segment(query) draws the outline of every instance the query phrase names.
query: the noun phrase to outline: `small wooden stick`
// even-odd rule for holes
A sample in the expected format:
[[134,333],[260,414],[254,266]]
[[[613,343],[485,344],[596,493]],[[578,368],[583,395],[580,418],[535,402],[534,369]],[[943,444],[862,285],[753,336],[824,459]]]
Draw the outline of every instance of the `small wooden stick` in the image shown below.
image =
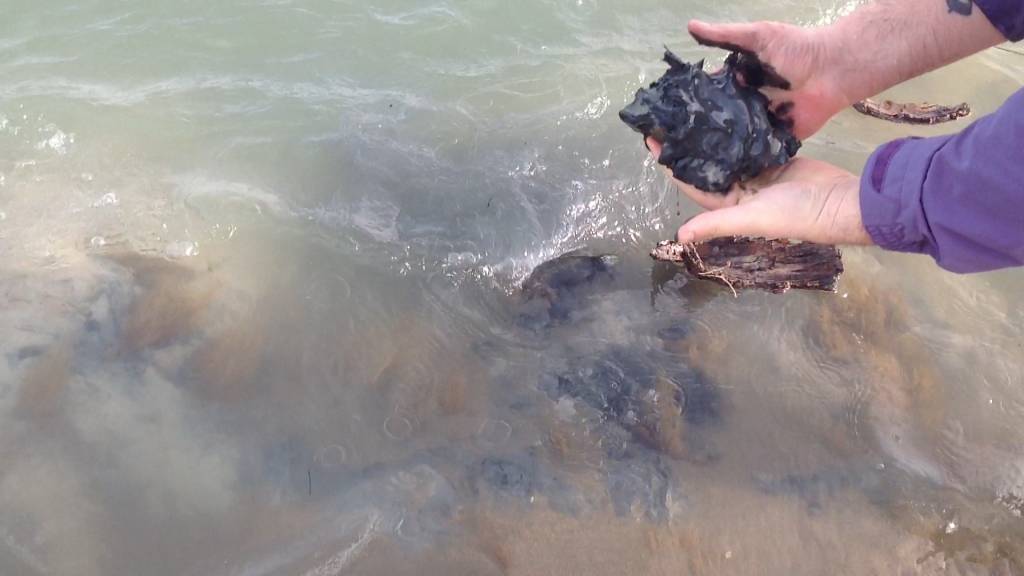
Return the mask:
[[922,103],[899,103],[888,100],[879,101],[867,99],[853,104],[853,108],[863,114],[896,123],[919,124],[935,124],[953,121],[971,115],[971,109],[967,102],[951,106]]

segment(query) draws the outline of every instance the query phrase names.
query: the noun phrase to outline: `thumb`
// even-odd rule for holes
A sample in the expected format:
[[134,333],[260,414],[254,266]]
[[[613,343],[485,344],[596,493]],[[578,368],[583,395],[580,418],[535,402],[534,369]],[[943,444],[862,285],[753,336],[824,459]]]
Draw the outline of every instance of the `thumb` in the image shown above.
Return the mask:
[[725,236],[756,236],[761,235],[762,224],[757,208],[742,204],[735,206],[704,212],[690,219],[678,230],[677,241],[684,243],[699,242]]
[[651,154],[655,160],[660,158],[662,148],[661,143],[656,140],[652,137],[647,137],[645,140],[645,144]]
[[759,52],[762,48],[762,27],[755,23],[715,24],[711,24],[696,20],[691,20],[688,25],[688,31],[699,44],[734,51],[742,49],[751,52]]

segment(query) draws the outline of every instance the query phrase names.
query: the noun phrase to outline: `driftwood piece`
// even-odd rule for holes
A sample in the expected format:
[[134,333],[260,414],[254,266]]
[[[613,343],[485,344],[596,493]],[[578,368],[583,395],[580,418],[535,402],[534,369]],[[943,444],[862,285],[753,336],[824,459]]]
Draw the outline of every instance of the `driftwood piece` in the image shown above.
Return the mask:
[[854,109],[863,114],[897,123],[916,124],[934,124],[952,121],[971,115],[971,108],[966,102],[953,106],[940,105],[925,103],[898,103],[888,100],[878,101],[867,99],[853,104]]
[[655,260],[682,263],[691,274],[726,285],[735,292],[742,289],[755,288],[780,293],[793,289],[835,291],[839,277],[843,271],[841,253],[835,246],[760,238],[732,237],[716,239],[696,244],[667,241],[660,242],[651,254]]

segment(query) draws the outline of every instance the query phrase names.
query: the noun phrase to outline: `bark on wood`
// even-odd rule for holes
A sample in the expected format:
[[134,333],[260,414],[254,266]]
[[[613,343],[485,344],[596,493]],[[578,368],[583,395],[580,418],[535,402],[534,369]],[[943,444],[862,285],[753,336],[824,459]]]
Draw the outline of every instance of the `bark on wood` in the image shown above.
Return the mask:
[[692,275],[726,285],[735,292],[742,289],[755,288],[780,293],[793,289],[835,291],[839,276],[844,272],[840,252],[835,246],[760,238],[732,237],[718,239],[696,244],[683,244],[672,241],[661,241],[651,254],[655,260],[682,263]]
[[888,100],[878,101],[867,99],[853,104],[854,109],[863,114],[897,123],[918,124],[934,124],[947,122],[971,115],[970,106],[966,103],[950,106],[922,103],[898,103]]

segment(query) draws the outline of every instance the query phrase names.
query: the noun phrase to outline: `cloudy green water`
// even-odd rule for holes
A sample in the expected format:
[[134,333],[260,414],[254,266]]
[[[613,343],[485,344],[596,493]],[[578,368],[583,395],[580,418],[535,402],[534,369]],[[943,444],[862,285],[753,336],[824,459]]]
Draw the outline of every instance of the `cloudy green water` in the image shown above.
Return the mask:
[[[695,209],[676,198],[615,113],[639,86],[660,74],[663,43],[689,59],[722,57],[697,47],[682,32],[687,19],[776,19],[807,24],[829,22],[854,4],[824,0],[708,3],[586,0],[151,2],[4,0],[0,36],[0,574],[625,574],[1016,573],[1024,569],[1024,370],[1019,270],[964,278],[943,273],[924,258],[853,249],[839,295],[741,295],[653,273],[645,252]],[[673,457],[641,447],[628,461],[608,457],[593,413],[545,387],[580,357],[618,358],[677,363],[713,386],[714,413],[682,430],[684,449]],[[515,287],[536,264],[576,247],[619,255],[619,277],[567,325],[541,334],[516,324]],[[893,90],[897,98],[971,102],[977,114],[990,112],[1024,81],[1024,57],[995,49]],[[801,152],[857,171],[874,147],[909,130],[844,111]],[[916,129],[925,136],[957,127]]]

